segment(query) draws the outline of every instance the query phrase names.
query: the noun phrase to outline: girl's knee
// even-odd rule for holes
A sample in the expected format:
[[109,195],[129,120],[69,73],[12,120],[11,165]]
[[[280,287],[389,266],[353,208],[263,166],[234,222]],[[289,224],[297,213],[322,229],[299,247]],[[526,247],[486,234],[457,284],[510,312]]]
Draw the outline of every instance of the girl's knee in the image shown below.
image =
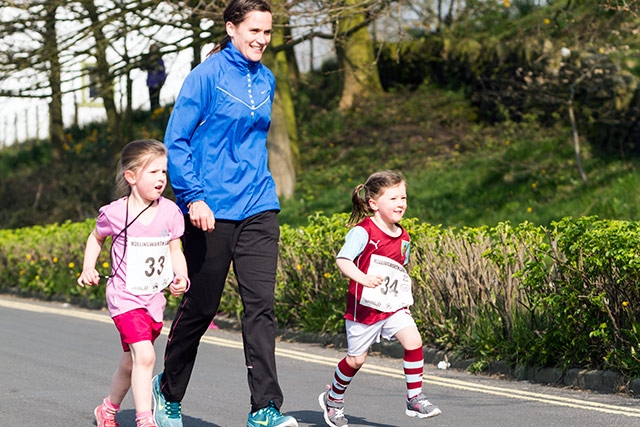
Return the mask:
[[405,350],[411,350],[416,349],[422,347],[422,340],[420,334],[416,326],[412,326],[403,329],[396,334],[395,337],[398,340]]
[[155,351],[153,345],[149,342],[143,342],[132,345],[132,361],[134,366],[141,366],[145,367],[154,366],[156,358]]
[[360,369],[364,364],[366,360],[367,354],[366,352],[365,354],[356,356],[347,356],[347,364],[354,369]]
[[146,353],[137,359],[135,363],[138,365],[141,365],[146,367],[155,365],[155,354],[156,353],[152,352],[150,353]]

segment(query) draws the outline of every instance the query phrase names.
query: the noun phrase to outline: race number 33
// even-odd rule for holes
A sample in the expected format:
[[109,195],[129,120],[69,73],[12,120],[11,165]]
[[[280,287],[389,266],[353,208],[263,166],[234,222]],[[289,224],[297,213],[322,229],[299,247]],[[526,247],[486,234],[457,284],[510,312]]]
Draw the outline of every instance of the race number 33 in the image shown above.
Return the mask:
[[169,285],[173,278],[173,271],[169,247],[170,237],[129,237],[127,243],[127,264],[126,287],[130,293],[138,295],[153,294],[161,291]]
[[411,280],[405,268],[399,263],[387,257],[374,254],[371,256],[369,268],[366,274],[373,275],[378,275],[384,278],[382,284],[374,288],[364,287],[360,302],[363,305],[385,312],[393,312],[401,308],[407,307],[413,304],[413,299],[411,287]]

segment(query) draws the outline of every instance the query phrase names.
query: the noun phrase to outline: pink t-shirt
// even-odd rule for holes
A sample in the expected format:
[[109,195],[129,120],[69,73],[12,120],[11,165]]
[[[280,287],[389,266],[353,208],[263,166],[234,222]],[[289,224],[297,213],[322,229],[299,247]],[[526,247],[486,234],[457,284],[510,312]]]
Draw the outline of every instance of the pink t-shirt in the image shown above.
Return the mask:
[[[126,196],[100,208],[96,226],[96,230],[99,235],[105,237],[111,236],[112,238],[120,234],[112,244],[112,272],[113,276],[108,282],[106,288],[106,298],[109,311],[112,317],[139,308],[143,308],[147,310],[155,321],[162,321],[166,300],[163,291],[146,295],[135,295],[128,291],[126,287],[127,256],[125,249],[125,233],[120,233],[124,229],[127,206]],[[172,201],[160,196],[155,216],[150,224],[144,224],[138,219],[132,223],[130,222],[136,217],[129,214],[128,221],[130,225],[126,231],[127,237],[168,237],[172,240],[180,238],[184,232],[184,216],[176,204]]]

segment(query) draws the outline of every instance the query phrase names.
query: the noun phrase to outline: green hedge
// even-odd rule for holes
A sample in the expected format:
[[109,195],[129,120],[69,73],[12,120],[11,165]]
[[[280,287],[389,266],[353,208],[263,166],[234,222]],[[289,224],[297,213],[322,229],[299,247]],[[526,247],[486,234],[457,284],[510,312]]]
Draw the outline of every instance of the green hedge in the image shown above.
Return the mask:
[[[422,223],[414,218],[402,221],[413,237],[410,271],[413,278],[415,304],[412,311],[426,343],[477,359],[476,369],[498,359],[514,365],[615,370],[630,377],[640,375],[640,312],[640,227],[638,222],[603,220],[594,217],[584,217],[576,219],[565,218],[545,228],[528,223],[514,225],[502,223],[495,227],[453,229]],[[335,258],[346,233],[347,214],[340,214],[329,217],[318,215],[311,217],[307,226],[297,228],[281,226],[280,260],[276,292],[276,314],[280,326],[318,332],[342,333],[347,282],[336,267]],[[103,286],[80,288],[76,283],[81,267],[85,241],[95,221],[0,231],[0,292],[57,300],[95,308],[104,306]],[[240,316],[242,309],[232,273],[219,310],[228,315]],[[97,264],[107,273],[109,258],[106,248]],[[175,310],[178,300],[169,297],[169,311]]]

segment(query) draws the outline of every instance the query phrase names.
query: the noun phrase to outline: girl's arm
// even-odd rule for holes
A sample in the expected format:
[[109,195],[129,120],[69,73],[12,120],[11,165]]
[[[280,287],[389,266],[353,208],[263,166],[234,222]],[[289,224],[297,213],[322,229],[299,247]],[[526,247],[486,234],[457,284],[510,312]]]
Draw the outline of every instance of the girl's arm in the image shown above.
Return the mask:
[[353,261],[347,258],[343,258],[339,257],[336,261],[338,267],[342,273],[350,279],[356,282],[361,284],[366,287],[376,287],[380,285],[383,281],[383,277],[378,275],[367,275],[357,267]]
[[185,293],[188,289],[190,285],[190,282],[188,278],[188,272],[186,260],[183,251],[182,251],[180,239],[172,239],[169,244],[170,254],[175,276],[174,281],[170,284],[169,289],[172,296],[176,297]]
[[373,275],[367,275],[357,267],[353,260],[361,254],[369,240],[369,235],[363,227],[357,226],[350,230],[345,237],[345,243],[337,255],[336,263],[341,272],[350,279],[367,287],[375,287],[381,284],[383,279],[381,276]]
[[84,287],[85,284],[90,285],[98,285],[100,277],[98,272],[95,268],[96,262],[101,252],[105,237],[99,235],[95,228],[88,237],[84,255],[83,270],[77,281],[80,286]]

